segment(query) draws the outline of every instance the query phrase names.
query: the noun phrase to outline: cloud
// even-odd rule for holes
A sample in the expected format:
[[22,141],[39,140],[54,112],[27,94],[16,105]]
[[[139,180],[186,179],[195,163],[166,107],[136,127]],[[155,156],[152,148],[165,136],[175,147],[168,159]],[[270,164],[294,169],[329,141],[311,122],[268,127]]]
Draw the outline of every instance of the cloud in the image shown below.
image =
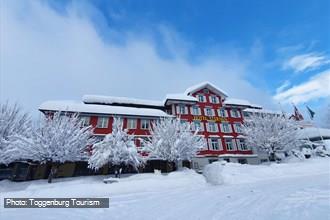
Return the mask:
[[[146,33],[135,32],[129,30],[119,31],[108,26],[103,26],[101,34],[86,11],[97,13],[97,9],[89,10],[69,4],[64,14],[54,10],[44,1],[24,1],[24,3],[13,1],[4,1],[1,6],[0,57],[0,96],[1,100],[7,99],[17,101],[27,109],[36,112],[38,105],[45,100],[56,99],[71,99],[80,100],[83,94],[98,94],[155,99],[162,100],[167,93],[183,92],[188,87],[196,83],[207,80],[211,81],[226,91],[232,96],[240,98],[246,98],[253,102],[266,105],[271,105],[271,96],[245,80],[250,74],[245,56],[236,57],[225,54],[205,55],[193,63],[185,57],[186,49],[190,44],[183,44],[184,39],[179,39],[179,35],[174,30],[161,26],[160,37],[164,39],[164,45],[172,56],[164,57],[159,54],[157,41]],[[101,13],[94,17],[102,17]],[[113,40],[121,38],[120,42]],[[104,39],[104,35],[110,38]]]
[[274,97],[275,100],[284,103],[293,103],[298,104],[310,101],[316,99],[330,97],[330,69],[327,70],[322,72],[314,76],[307,81],[299,85],[292,86],[292,87],[286,90],[278,92]]
[[291,85],[290,81],[286,80],[281,86],[276,89],[276,93],[280,93],[281,92],[285,89]]
[[328,59],[325,55],[314,53],[306,53],[308,54],[303,54],[294,56],[289,59],[288,61],[284,62],[283,67],[283,69],[292,69],[297,73],[304,71],[313,70],[330,63],[330,59]]

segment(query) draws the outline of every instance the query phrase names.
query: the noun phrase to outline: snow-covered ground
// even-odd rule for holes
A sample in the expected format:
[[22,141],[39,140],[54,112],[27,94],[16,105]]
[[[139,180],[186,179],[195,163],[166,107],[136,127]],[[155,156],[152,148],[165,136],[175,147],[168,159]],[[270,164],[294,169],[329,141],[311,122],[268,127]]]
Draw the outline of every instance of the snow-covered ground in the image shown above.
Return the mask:
[[167,175],[155,174],[141,174],[123,178],[118,183],[106,184],[102,182],[103,176],[57,179],[51,184],[46,183],[46,180],[18,183],[7,181],[0,181],[1,203],[5,197],[110,197],[110,208],[104,209],[4,209],[2,203],[0,210],[0,219],[126,219],[236,219],[275,220],[288,219],[292,220],[319,219],[325,220],[330,218],[330,161],[327,157],[297,162],[278,164],[253,166],[227,163],[223,169],[224,184],[215,186],[206,183],[203,176],[190,170],[171,173]]

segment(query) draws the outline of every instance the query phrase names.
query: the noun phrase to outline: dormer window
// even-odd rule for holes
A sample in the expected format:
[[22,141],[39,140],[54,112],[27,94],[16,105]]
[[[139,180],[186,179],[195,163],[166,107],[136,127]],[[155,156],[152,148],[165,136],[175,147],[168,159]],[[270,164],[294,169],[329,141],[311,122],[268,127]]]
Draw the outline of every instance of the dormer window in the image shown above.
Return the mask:
[[203,91],[205,94],[209,94],[209,89],[205,88]]

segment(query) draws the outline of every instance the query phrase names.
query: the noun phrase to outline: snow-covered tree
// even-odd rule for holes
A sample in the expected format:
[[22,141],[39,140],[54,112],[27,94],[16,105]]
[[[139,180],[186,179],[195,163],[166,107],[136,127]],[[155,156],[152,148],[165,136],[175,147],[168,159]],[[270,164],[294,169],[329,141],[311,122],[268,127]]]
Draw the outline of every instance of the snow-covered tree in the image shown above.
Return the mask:
[[146,148],[150,155],[152,157],[174,162],[178,165],[178,161],[187,160],[191,161],[192,158],[195,157],[199,150],[200,150],[207,144],[204,138],[198,135],[198,130],[193,132],[190,123],[182,123],[180,119],[175,118],[165,118],[153,124],[150,130],[151,137],[146,141]]
[[[94,169],[98,169],[105,165],[109,163],[113,165],[118,169],[123,165],[130,165],[136,169],[144,162],[142,157],[137,151],[133,136],[128,134],[126,130],[123,129],[122,121],[118,118],[114,118],[112,126],[112,133],[105,136],[104,140],[100,142],[93,145],[92,150],[92,154],[89,160],[89,167]],[[118,170],[115,171],[118,172]]]
[[93,130],[91,126],[83,127],[78,114],[69,115],[61,112],[57,112],[49,116],[44,116],[35,129],[33,133],[33,143],[27,147],[19,149],[25,157],[25,158],[42,163],[52,163],[52,168],[48,180],[50,183],[57,170],[59,164],[69,161],[79,161],[86,157],[86,148],[94,144],[95,140],[92,136],[93,134]]
[[277,155],[282,154],[298,147],[301,145],[301,140],[299,140],[297,132],[300,126],[294,121],[289,119],[281,115],[265,114],[252,114],[244,123],[242,130],[246,138],[247,144],[260,150],[265,151],[268,153],[271,160],[280,159]]
[[4,104],[0,103],[0,164],[8,164],[17,160],[22,159],[22,154],[16,149],[19,147],[25,148],[29,142],[31,135],[31,121],[29,116],[21,111],[17,104],[11,106],[8,102]]

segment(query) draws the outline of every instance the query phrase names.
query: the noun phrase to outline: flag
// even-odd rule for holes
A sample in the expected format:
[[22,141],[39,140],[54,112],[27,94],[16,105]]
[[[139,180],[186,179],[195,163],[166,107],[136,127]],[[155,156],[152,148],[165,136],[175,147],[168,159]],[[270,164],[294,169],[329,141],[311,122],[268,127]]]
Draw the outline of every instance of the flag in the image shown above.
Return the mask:
[[314,111],[313,111],[306,105],[307,110],[310,116],[311,120],[313,120],[315,113]]
[[305,120],[304,119],[302,115],[299,111],[297,107],[293,104],[294,108],[294,114],[290,116],[291,117],[288,119],[292,119],[292,118],[297,121]]

